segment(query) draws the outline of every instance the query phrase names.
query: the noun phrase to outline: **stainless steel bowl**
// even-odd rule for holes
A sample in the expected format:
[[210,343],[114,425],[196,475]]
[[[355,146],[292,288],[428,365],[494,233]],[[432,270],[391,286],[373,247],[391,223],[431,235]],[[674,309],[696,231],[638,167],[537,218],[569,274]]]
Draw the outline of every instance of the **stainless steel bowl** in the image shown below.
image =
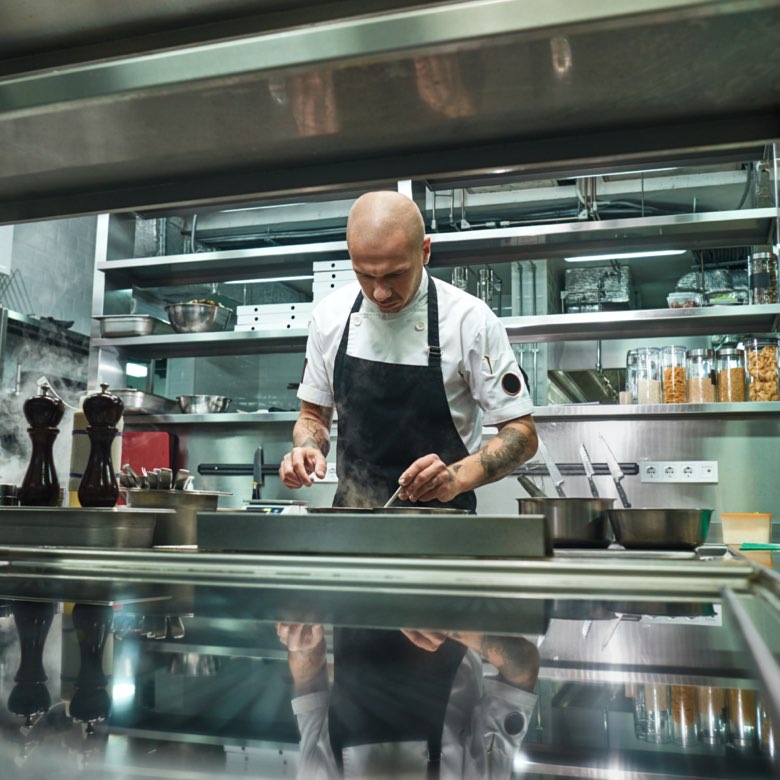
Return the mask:
[[228,397],[216,395],[190,395],[188,396],[179,396],[177,399],[182,412],[190,414],[220,413],[226,411],[233,400]]
[[170,399],[160,396],[143,392],[132,388],[119,388],[111,391],[121,399],[124,405],[124,414],[164,414],[176,411],[176,402]]
[[690,509],[632,508],[628,509],[609,509],[608,514],[617,542],[627,548],[654,549],[690,549],[701,545],[707,537],[712,510],[696,508]]
[[166,308],[170,323],[176,332],[185,333],[194,333],[220,331],[225,329],[232,314],[232,310],[215,302],[186,302],[166,305]]
[[607,513],[614,503],[615,499],[575,498],[520,498],[518,501],[520,514],[536,515],[541,514],[546,517],[554,547],[606,547],[610,544],[611,536]]

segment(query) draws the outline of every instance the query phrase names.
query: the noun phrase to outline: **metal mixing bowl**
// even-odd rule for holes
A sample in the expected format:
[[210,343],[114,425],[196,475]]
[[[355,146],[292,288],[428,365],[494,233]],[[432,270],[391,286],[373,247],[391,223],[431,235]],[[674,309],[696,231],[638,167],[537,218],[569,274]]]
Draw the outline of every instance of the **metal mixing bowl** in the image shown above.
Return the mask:
[[168,304],[166,308],[170,323],[176,332],[185,333],[194,333],[220,331],[225,329],[232,314],[232,310],[215,302],[190,302],[184,303]]
[[190,395],[188,396],[180,396],[177,398],[180,408],[185,413],[198,414],[226,412],[232,400],[228,397],[216,395]]
[[706,540],[712,509],[690,509],[630,508],[628,509],[609,509],[608,514],[617,542],[627,548],[662,549],[690,549],[700,545]]

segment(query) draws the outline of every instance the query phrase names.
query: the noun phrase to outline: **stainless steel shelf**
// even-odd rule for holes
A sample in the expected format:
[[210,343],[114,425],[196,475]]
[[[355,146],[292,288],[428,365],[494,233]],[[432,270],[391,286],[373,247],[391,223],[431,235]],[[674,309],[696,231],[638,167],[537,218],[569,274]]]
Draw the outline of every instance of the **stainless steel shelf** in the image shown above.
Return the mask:
[[221,355],[236,355],[304,352],[307,335],[307,329],[290,329],[261,332],[246,331],[238,332],[220,332],[120,338],[99,338],[93,340],[92,345],[97,348],[115,348],[128,357],[143,359]]
[[746,306],[719,306],[682,309],[663,309],[547,315],[530,317],[511,317],[501,319],[513,343],[624,338],[649,338],[667,336],[708,335],[727,333],[770,333],[780,331],[780,304]]
[[185,254],[162,257],[111,260],[97,263],[97,269],[105,273],[112,283],[119,286],[181,285],[185,284],[235,280],[246,278],[266,278],[304,271],[311,272],[311,264],[315,261],[339,260],[348,258],[346,241],[331,241],[301,245],[266,247],[252,249],[230,250],[206,253]]
[[[772,207],[737,211],[685,214],[611,220],[581,221],[432,234],[432,267],[559,257],[571,254],[584,255],[612,250],[619,244],[620,251],[645,250],[655,247],[674,247],[691,249],[758,244],[768,242],[776,212]],[[331,241],[301,245],[178,255],[156,258],[125,259],[100,262],[96,265],[116,286],[173,285],[269,277],[311,270],[312,261],[348,258],[346,241]]]
[[144,428],[151,424],[158,425],[201,425],[205,424],[222,425],[261,425],[271,423],[283,423],[292,425],[298,419],[298,412],[280,412],[258,413],[247,413],[176,414],[154,415],[125,415],[124,424],[127,429],[135,426]]

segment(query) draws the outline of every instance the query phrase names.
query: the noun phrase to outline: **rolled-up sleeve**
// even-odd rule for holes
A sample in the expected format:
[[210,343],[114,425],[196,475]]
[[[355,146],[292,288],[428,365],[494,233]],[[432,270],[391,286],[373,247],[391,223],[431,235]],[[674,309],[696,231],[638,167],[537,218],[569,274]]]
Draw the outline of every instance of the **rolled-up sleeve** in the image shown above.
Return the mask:
[[303,376],[296,396],[301,400],[324,407],[333,407],[334,399],[331,374],[328,368],[322,342],[322,332],[317,320],[314,316],[310,321]]
[[295,698],[291,701],[300,734],[300,750],[297,777],[303,780],[335,780],[339,775],[330,743],[328,717],[329,691],[320,691]]

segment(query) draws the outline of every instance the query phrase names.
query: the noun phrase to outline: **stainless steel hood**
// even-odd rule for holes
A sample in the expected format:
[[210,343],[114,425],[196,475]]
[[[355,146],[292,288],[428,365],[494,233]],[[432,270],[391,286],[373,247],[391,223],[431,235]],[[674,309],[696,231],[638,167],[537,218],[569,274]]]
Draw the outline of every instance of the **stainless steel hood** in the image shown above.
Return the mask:
[[606,158],[633,161],[764,142],[780,135],[780,11],[780,0],[650,0],[554,3],[507,0],[429,4],[381,3],[382,14],[356,16],[357,3],[179,2],[126,4],[114,23],[97,20],[92,2],[67,3],[71,20],[58,35],[58,13],[28,15],[29,5],[0,0],[1,35],[0,86],[0,221],[9,222],[71,214],[264,199],[389,183],[405,177],[478,174],[501,168],[525,173],[554,165],[571,170]]

